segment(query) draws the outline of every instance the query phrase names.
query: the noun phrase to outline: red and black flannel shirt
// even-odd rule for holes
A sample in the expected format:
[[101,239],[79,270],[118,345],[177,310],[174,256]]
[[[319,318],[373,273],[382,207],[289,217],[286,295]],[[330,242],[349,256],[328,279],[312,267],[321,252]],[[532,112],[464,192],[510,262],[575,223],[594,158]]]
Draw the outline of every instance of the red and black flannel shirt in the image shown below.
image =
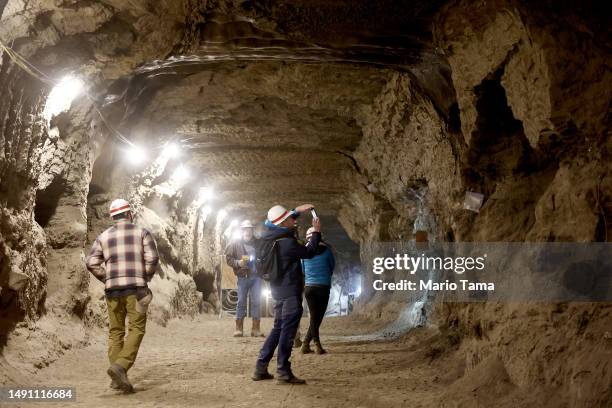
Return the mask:
[[126,220],[118,220],[116,224],[100,234],[94,243],[90,253],[86,260],[87,269],[98,279],[105,284],[105,290],[143,287],[147,287],[147,282],[152,279],[159,261],[159,257],[155,241],[152,235],[149,231]]

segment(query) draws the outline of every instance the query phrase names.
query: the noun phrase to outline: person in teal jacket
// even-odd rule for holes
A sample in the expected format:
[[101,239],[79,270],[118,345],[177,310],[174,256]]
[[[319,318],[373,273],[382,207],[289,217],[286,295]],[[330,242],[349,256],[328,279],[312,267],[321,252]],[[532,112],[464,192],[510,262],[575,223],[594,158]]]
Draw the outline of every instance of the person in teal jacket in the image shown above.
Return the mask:
[[[322,240],[321,240],[317,248],[316,254],[313,258],[302,260],[305,279],[305,285],[304,294],[308,305],[310,316],[310,324],[306,335],[302,344],[301,350],[303,354],[312,353],[313,351],[310,347],[311,340],[314,341],[315,354],[325,354],[326,352],[321,345],[319,333],[319,329],[326,312],[330,295],[332,276],[335,265],[335,259],[330,247]],[[311,227],[307,232],[306,237],[309,241],[313,230]]]

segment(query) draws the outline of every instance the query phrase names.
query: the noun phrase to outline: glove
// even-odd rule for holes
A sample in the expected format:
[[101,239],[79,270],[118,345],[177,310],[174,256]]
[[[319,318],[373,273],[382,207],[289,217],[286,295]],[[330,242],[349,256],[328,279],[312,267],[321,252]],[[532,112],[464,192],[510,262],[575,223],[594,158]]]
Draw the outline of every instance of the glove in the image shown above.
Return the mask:
[[244,268],[248,265],[249,259],[250,258],[246,255],[244,255],[239,262],[239,266],[242,268]]

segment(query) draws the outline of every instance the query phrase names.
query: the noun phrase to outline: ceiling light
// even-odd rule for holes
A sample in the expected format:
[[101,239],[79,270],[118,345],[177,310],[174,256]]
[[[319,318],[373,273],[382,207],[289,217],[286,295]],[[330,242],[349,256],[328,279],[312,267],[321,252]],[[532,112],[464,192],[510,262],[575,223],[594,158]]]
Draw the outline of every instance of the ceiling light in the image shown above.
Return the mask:
[[162,154],[166,157],[169,158],[177,158],[180,156],[181,152],[179,145],[175,143],[167,143],[164,147]]
[[140,147],[136,145],[132,145],[126,152],[126,157],[130,164],[134,165],[138,165],[142,163],[147,159],[147,155],[145,150]]
[[204,202],[212,200],[214,197],[214,191],[212,187],[205,187],[207,188],[202,188],[200,189],[199,198],[200,202]]
[[61,79],[59,83],[53,87],[46,100],[43,116],[49,121],[55,116],[62,112],[67,111],[71,106],[72,101],[83,91],[84,85],[83,81],[70,75]]
[[172,179],[180,183],[181,182],[186,181],[190,176],[190,172],[185,166],[181,165],[175,169],[172,175]]

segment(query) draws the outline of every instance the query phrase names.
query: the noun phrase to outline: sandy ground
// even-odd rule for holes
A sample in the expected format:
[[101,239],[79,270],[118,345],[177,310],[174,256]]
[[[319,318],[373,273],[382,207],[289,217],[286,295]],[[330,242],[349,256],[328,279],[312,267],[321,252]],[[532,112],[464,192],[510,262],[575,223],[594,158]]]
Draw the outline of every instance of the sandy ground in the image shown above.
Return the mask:
[[[194,320],[172,320],[166,328],[150,324],[135,365],[128,374],[137,392],[127,395],[110,390],[108,386],[105,332],[101,331],[92,344],[84,349],[73,350],[37,374],[32,383],[48,386],[76,386],[77,403],[63,406],[98,407],[331,407],[426,407],[439,406],[436,402],[445,386],[457,379],[463,371],[461,364],[450,357],[432,357],[432,347],[436,334],[431,330],[418,331],[393,342],[344,342],[342,335],[366,333],[375,329],[375,325],[351,321],[346,318],[329,318],[324,324],[322,335],[329,354],[321,356],[296,352],[292,358],[294,372],[308,381],[306,386],[275,385],[275,381],[254,382],[250,379],[256,356],[263,339],[231,337],[233,321],[204,315]],[[263,328],[268,331],[272,319],[264,319]],[[271,364],[272,373],[276,364]],[[302,327],[308,326],[304,320]]]

